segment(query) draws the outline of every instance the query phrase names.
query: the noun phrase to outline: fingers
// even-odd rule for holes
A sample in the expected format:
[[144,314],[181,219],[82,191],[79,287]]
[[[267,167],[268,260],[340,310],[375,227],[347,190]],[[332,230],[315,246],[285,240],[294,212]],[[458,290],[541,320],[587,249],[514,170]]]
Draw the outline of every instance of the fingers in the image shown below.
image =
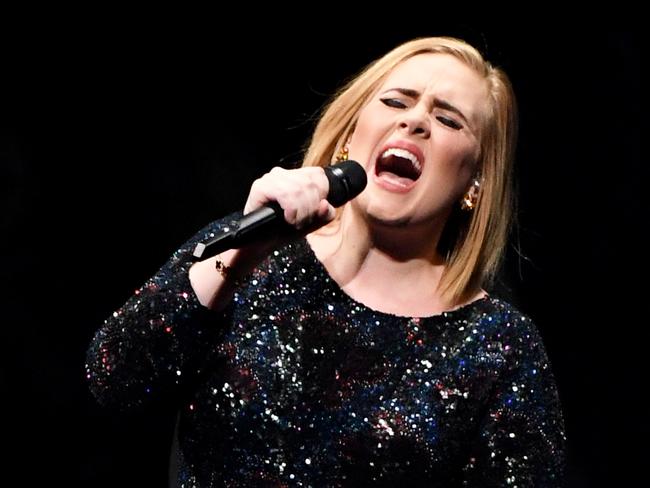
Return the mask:
[[283,208],[285,221],[297,229],[309,228],[316,224],[325,224],[334,218],[335,210],[326,200],[329,184],[323,169],[319,167],[310,167],[288,170],[277,167],[253,182],[244,210],[246,214],[271,202],[275,201]]
[[335,218],[336,214],[336,209],[326,200],[324,199],[320,201],[319,208],[317,213],[319,219],[325,222],[330,222]]

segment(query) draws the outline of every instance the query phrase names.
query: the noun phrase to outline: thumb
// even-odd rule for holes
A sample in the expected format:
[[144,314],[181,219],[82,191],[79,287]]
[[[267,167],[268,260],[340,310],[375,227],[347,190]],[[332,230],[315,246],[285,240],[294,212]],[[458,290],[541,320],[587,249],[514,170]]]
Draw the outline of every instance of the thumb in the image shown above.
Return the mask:
[[317,214],[319,218],[326,222],[330,222],[335,218],[336,214],[336,209],[326,200],[324,199],[320,202]]

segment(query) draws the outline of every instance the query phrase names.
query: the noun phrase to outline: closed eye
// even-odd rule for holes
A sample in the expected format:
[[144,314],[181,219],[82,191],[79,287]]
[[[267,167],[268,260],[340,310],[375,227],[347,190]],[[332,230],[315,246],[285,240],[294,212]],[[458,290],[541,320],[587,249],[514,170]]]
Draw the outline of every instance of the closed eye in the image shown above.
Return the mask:
[[439,116],[436,116],[437,120],[438,120],[445,125],[453,129],[458,130],[462,129],[463,126],[458,123],[454,120],[447,117],[442,116],[438,115]]
[[[406,104],[400,100],[395,98],[381,98],[380,101],[389,107],[394,108],[402,109],[407,108]],[[459,130],[463,128],[463,126],[454,120],[448,117],[437,115],[436,117],[438,121],[447,126],[455,130]]]
[[408,106],[398,99],[392,98],[382,98],[379,100],[387,106],[394,108],[405,108]]

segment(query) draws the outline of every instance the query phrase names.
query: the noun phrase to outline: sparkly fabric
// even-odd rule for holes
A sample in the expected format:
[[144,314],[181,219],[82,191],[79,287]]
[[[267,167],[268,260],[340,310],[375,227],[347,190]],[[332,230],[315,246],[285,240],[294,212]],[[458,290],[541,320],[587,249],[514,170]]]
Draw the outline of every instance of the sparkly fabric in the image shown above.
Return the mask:
[[181,398],[177,435],[178,487],[314,486],[444,486],[560,486],[564,461],[563,423],[555,383],[538,331],[529,319],[498,298],[486,297],[453,311],[424,318],[402,317],[375,311],[347,296],[329,276],[304,239],[276,251],[260,265],[222,313],[211,312],[199,304],[187,277],[194,244],[207,239],[229,222],[228,218],[211,224],[176,252],[168,263],[105,322],[92,341],[88,353],[87,375],[93,392],[101,403],[122,408],[139,407],[171,395]]

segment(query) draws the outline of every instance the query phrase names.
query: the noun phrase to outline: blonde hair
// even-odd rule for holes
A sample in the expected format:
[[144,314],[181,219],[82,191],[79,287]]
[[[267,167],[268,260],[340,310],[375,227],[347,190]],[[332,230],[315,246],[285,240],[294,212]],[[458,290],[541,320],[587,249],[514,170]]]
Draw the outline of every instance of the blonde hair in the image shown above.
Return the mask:
[[409,58],[420,54],[439,53],[452,55],[477,72],[486,82],[488,89],[488,109],[480,133],[480,154],[477,166],[480,176],[480,191],[476,208],[469,214],[455,208],[448,220],[438,250],[445,259],[445,268],[439,285],[443,298],[451,304],[458,304],[467,300],[481,287],[489,285],[501,264],[513,216],[514,194],[512,187],[512,170],[517,134],[517,112],[515,96],[508,78],[504,72],[488,63],[476,49],[462,40],[445,37],[432,37],[413,40],[402,44],[368,66],[355,78],[343,86],[324,109],[306,151],[303,166],[327,166],[348,140],[355,126],[359,113],[394,68]]

